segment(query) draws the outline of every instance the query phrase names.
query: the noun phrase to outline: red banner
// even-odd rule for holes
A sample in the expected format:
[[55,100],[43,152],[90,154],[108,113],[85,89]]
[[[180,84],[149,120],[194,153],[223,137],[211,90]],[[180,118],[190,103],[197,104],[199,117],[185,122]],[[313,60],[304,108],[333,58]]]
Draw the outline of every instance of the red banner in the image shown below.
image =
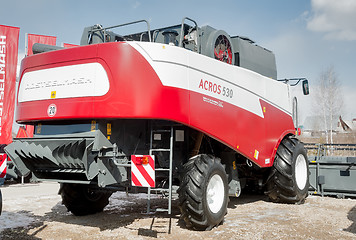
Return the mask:
[[17,66],[18,52],[19,28],[15,27],[0,25],[0,144],[8,144],[12,142],[12,127],[13,123],[15,102],[16,80],[16,72]]
[[27,45],[26,56],[31,56],[32,54],[33,56],[32,47],[34,43],[38,43],[50,45],[56,45],[56,37],[52,36],[39,35],[35,34],[27,34]]
[[63,43],[63,47],[66,48],[76,47],[80,45],[71,44],[67,43]]

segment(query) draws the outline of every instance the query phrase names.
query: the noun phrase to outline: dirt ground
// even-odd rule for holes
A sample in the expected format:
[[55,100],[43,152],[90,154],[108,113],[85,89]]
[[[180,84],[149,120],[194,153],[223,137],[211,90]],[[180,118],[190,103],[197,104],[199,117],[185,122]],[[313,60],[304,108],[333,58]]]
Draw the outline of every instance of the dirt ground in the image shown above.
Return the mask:
[[[88,216],[78,217],[67,212],[65,207],[61,203],[61,198],[57,193],[60,185],[56,183],[39,183],[41,184],[11,185],[1,187],[3,195],[3,212],[0,218],[0,239],[136,239],[239,239],[356,239],[356,199],[340,199],[325,197],[309,196],[304,205],[291,205],[270,203],[264,195],[243,195],[239,198],[232,198],[229,204],[228,213],[223,224],[209,231],[203,232],[194,231],[186,229],[183,221],[179,219],[179,210],[174,201],[172,217],[165,214],[146,214],[146,202],[144,194],[136,194],[114,193],[110,199],[110,204],[105,208],[104,212]],[[153,204],[160,207],[167,202],[165,199],[155,198]]]

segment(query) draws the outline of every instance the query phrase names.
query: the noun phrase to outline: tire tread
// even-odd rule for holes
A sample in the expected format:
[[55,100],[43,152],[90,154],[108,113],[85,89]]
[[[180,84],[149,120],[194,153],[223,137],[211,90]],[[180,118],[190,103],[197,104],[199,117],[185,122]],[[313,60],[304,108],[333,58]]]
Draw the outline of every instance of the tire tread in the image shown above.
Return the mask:
[[77,216],[82,216],[86,215],[93,214],[103,211],[104,207],[109,204],[109,198],[113,192],[103,192],[99,198],[95,201],[91,201],[86,198],[84,194],[88,186],[80,184],[72,184],[62,183],[61,186],[60,193],[62,197],[62,203],[66,206],[67,210],[71,212]]
[[[205,184],[207,180],[210,169],[217,167],[225,172],[225,171],[219,159],[209,155],[202,154],[195,156],[188,161],[183,167],[184,170],[180,187],[178,188],[179,200],[179,207],[181,211],[181,218],[185,221],[187,228],[192,228],[196,230],[208,230],[221,223],[227,211],[227,199],[226,202],[226,206],[223,206],[225,209],[223,214],[221,218],[217,219],[213,223],[209,218],[204,210],[203,203]],[[226,192],[226,198],[227,196],[227,190]],[[227,176],[226,179],[227,182]]]
[[[286,203],[299,204],[304,202],[307,196],[309,183],[308,180],[306,186],[303,190],[299,190],[294,180],[293,169],[294,154],[299,151],[306,156],[305,150],[303,144],[297,139],[293,137],[287,137],[282,140],[276,154],[275,160],[269,176],[266,183],[267,189],[265,193],[273,202]],[[304,150],[299,150],[302,148]]]

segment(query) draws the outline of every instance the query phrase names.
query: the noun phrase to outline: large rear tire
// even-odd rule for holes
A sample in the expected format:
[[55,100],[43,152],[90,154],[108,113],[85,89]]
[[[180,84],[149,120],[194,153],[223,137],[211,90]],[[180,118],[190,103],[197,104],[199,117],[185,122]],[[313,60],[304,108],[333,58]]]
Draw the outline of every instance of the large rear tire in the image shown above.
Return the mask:
[[80,216],[92,214],[99,212],[102,212],[104,208],[109,202],[108,200],[112,193],[112,192],[96,189],[84,184],[72,184],[65,183],[61,184],[60,193],[62,197],[62,202],[70,212],[77,216]]
[[309,182],[309,165],[307,159],[307,154],[303,144],[297,139],[293,137],[288,137],[283,139],[277,151],[272,169],[267,181],[267,191],[266,193],[273,202],[288,203],[300,204],[304,202],[308,194]]
[[223,166],[218,158],[204,154],[195,156],[188,161],[184,166],[184,174],[178,191],[179,197],[179,205],[181,212],[181,216],[184,220],[188,228],[192,228],[196,230],[208,230],[220,224],[223,220],[227,212],[228,194],[228,189],[227,176]]

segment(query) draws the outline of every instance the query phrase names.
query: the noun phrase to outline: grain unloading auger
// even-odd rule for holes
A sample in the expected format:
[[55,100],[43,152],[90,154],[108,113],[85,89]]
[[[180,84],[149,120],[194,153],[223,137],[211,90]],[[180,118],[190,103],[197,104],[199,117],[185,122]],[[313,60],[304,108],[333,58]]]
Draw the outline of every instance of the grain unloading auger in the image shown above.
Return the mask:
[[[308,163],[304,147],[294,136],[296,130],[292,119],[293,106],[288,84],[276,80],[277,76],[274,54],[245,37],[231,37],[224,31],[207,26],[199,27],[192,19],[184,18],[182,24],[151,31],[146,20],[104,28],[100,25],[85,28],[80,46],[68,49],[35,44],[33,50],[38,53],[23,60],[17,102],[17,123],[35,125],[35,136],[30,139],[17,139],[5,149],[23,175],[32,172],[37,179],[61,182],[62,201],[73,214],[82,215],[102,211],[113,191],[131,189],[135,186],[147,186],[149,195],[151,191],[165,192],[169,199],[168,210],[170,214],[172,192],[177,189],[182,217],[188,226],[200,230],[209,229],[221,223],[227,211],[228,196],[239,196],[243,188],[252,186],[263,189],[274,202],[301,203],[307,197],[308,183]],[[140,33],[125,35],[114,34],[113,29],[146,21],[149,30]],[[308,90],[307,81],[303,81],[303,90]]]

